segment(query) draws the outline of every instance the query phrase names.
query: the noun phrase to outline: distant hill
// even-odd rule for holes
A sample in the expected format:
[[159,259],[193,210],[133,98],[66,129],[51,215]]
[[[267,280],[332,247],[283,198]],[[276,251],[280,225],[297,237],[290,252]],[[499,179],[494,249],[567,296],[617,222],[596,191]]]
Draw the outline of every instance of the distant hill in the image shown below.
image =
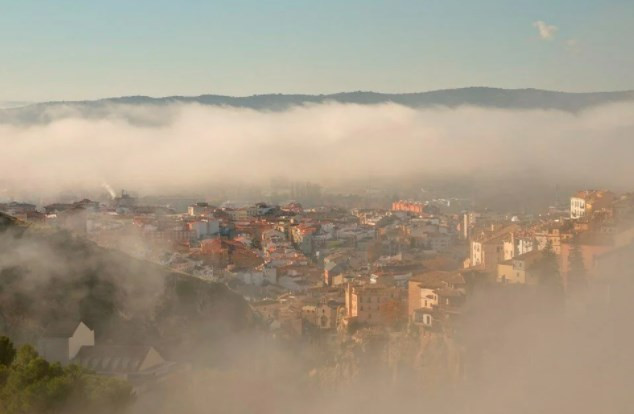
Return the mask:
[[202,95],[193,97],[175,96],[156,98],[144,96],[132,96],[86,101],[52,102],[39,103],[16,108],[0,109],[0,122],[48,122],[52,116],[49,110],[57,108],[71,108],[90,116],[98,117],[106,112],[113,105],[119,104],[132,105],[163,105],[181,103],[195,103],[203,105],[224,106],[276,111],[283,110],[299,105],[314,104],[332,102],[358,104],[378,104],[391,102],[414,108],[439,107],[454,107],[465,105],[492,108],[527,109],[552,109],[575,112],[597,105],[634,100],[634,91],[575,93],[560,92],[534,89],[505,89],[482,87],[463,88],[414,93],[393,94],[370,92],[348,92],[325,95],[271,94],[236,97],[217,95]]
[[102,248],[91,242],[63,231],[31,228],[0,213],[0,335],[8,335],[17,342],[35,343],[48,324],[53,322],[82,320],[96,331],[97,342],[135,345],[140,344],[154,345],[167,357],[175,360],[218,361],[227,350],[226,340],[237,335],[247,335],[258,332],[258,324],[248,304],[239,296],[222,284],[207,282],[187,275],[172,272],[162,266],[130,257],[120,252]]

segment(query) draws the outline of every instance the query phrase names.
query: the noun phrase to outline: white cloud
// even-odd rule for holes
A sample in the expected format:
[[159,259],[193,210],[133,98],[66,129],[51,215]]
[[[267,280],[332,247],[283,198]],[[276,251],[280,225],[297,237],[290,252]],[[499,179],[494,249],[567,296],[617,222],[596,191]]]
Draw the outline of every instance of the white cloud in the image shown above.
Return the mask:
[[539,20],[534,22],[533,26],[537,28],[539,35],[542,40],[549,40],[553,39],[555,35],[558,30],[558,27],[547,23],[543,21]]

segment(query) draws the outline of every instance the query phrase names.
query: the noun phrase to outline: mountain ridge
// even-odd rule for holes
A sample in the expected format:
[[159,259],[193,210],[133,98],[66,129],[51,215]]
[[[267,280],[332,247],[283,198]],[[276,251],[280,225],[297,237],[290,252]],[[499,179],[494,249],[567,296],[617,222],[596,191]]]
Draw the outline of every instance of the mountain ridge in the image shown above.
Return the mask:
[[[525,97],[529,96],[538,97],[564,97],[622,99],[634,99],[634,90],[614,91],[579,92],[567,92],[530,88],[510,89],[487,87],[463,87],[465,88],[442,89],[419,92],[395,93],[387,93],[371,91],[347,91],[328,94],[296,94],[276,93],[258,94],[239,96],[216,94],[204,94],[192,96],[184,95],[173,95],[156,97],[144,95],[130,95],[89,100],[53,101],[37,103],[32,105],[65,104],[78,104],[115,102],[134,103],[149,103],[196,102],[210,105],[221,104],[232,106],[251,106],[248,101],[258,101],[262,103],[276,101],[280,102],[289,101],[296,103],[319,103],[331,101],[346,103],[379,103],[386,102],[403,103],[413,105],[426,103],[433,105],[435,100],[441,107],[443,102],[459,104],[459,99],[463,99],[467,103],[478,98],[475,94],[483,94],[479,98],[484,98],[481,104],[486,105],[491,98],[508,98],[513,95]],[[447,102],[451,98],[458,99],[454,102]],[[427,103],[424,98],[431,98]]]
[[263,111],[283,111],[296,107],[332,103],[366,105],[373,105],[393,103],[416,109],[431,108],[455,108],[464,106],[499,109],[544,110],[556,110],[575,113],[601,105],[634,101],[634,90],[602,92],[561,92],[529,88],[523,89],[507,89],[484,87],[469,87],[454,89],[446,89],[423,92],[403,93],[383,93],[368,91],[342,92],[338,93],[313,95],[307,94],[265,94],[246,96],[213,95],[152,97],[148,96],[128,96],[104,98],[95,100],[63,101],[55,101],[36,103],[20,107],[0,109],[0,123],[19,124],[46,123],[61,117],[81,116],[91,118],[100,118],[109,115],[113,106],[140,106],[161,107],[180,104],[196,104],[206,106],[241,108]]
[[270,99],[275,100],[294,100],[304,102],[344,101],[348,100],[352,101],[364,99],[370,100],[375,99],[381,101],[398,100],[414,100],[422,98],[434,98],[440,102],[443,97],[461,97],[466,100],[477,98],[476,94],[485,94],[479,96],[484,98],[520,96],[547,97],[560,97],[628,99],[634,99],[634,90],[582,92],[569,92],[530,88],[511,89],[488,87],[462,87],[464,88],[442,89],[419,92],[393,93],[387,93],[371,91],[347,91],[328,94],[314,94],[272,93],[237,96],[219,94],[183,95],[172,95],[155,97],[146,95],[133,95],[117,96],[95,99],[73,100],[57,100],[38,102],[24,105],[18,108],[4,108],[8,109],[19,109],[42,105],[69,104],[80,104],[114,102],[137,103],[141,101],[148,102],[172,102],[176,101],[212,104],[223,101],[230,105],[256,100]]

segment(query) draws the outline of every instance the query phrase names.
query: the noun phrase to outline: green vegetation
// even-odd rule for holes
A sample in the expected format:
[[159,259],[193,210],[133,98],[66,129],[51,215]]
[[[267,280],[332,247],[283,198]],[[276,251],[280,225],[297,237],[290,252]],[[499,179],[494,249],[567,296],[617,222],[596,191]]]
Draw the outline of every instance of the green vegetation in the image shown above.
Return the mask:
[[2,336],[4,337],[0,337],[0,366],[10,366],[14,359],[16,354],[15,348],[13,344],[8,337]]
[[0,413],[5,414],[91,413],[115,413],[123,411],[134,399],[132,388],[127,382],[119,379],[99,376],[76,365],[64,367],[58,364],[51,364],[39,356],[30,345],[23,345],[17,352],[11,341],[6,337],[0,337]]

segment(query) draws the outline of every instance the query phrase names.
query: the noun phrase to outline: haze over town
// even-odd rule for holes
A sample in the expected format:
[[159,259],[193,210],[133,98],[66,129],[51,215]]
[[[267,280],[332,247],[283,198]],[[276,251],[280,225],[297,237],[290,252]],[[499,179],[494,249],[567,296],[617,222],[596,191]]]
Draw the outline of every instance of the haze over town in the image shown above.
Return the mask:
[[634,37],[634,6],[623,0],[506,1],[292,1],[126,2],[80,3],[24,1],[6,6],[0,16],[0,250],[0,414],[159,413],[408,413],[627,413],[633,405],[634,336],[629,319],[634,309],[634,53],[626,40]]

